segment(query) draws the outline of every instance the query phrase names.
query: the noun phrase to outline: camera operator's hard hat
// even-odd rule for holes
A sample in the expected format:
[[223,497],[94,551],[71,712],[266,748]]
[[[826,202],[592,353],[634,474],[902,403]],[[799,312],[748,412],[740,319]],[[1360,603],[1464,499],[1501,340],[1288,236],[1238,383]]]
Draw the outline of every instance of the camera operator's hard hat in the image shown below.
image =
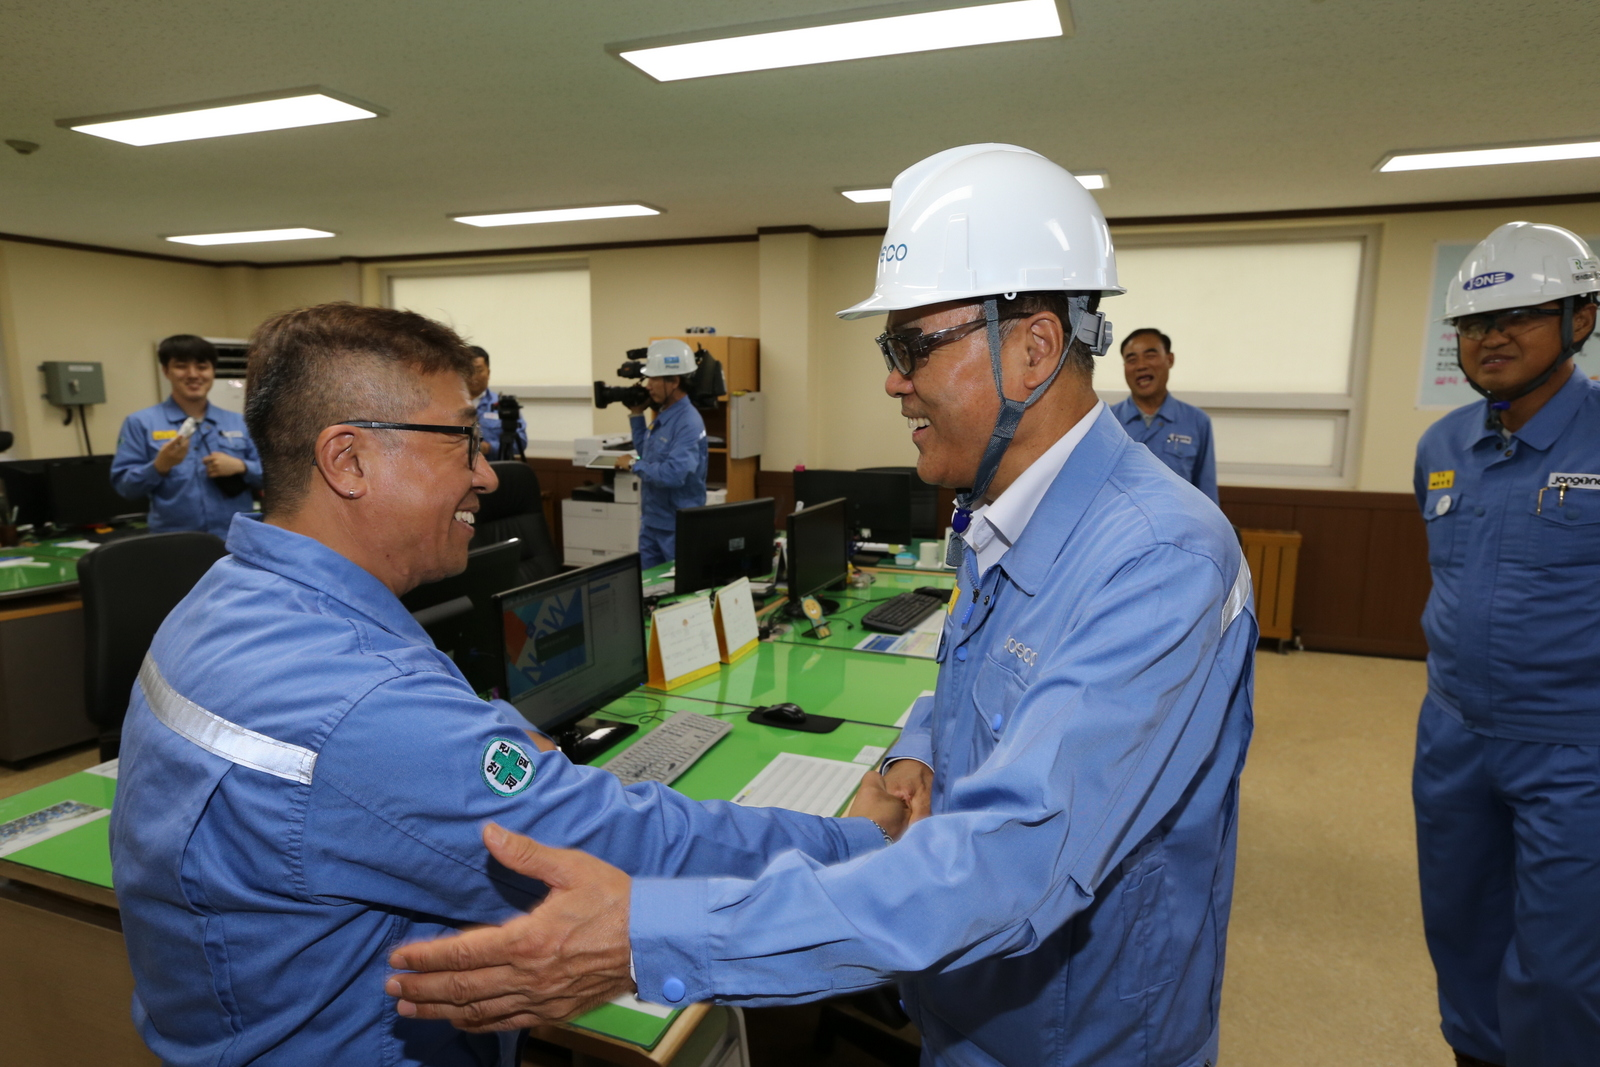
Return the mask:
[[879,255],[873,296],[836,314],[847,320],[953,300],[974,300],[1003,293],[1054,290],[1120,295],[1111,237],[1099,205],[1071,173],[1038,153],[1010,144],[988,143],[951,148],[929,157],[902,172],[893,182],[888,227]]
[[687,343],[676,339],[662,339],[651,342],[647,350],[645,365],[642,373],[644,377],[689,376],[695,372],[696,363],[693,351]]
[[1461,316],[1535,305],[1554,300],[1600,292],[1600,263],[1586,240],[1561,227],[1518,221],[1500,226],[1474,248],[1447,289],[1444,316],[1447,321]]

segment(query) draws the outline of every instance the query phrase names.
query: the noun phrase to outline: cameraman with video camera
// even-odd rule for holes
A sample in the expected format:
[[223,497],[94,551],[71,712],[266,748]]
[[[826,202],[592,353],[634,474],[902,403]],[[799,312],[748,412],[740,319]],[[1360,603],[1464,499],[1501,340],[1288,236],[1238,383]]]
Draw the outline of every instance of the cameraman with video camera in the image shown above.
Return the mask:
[[708,456],[707,435],[702,418],[688,398],[684,385],[697,368],[694,352],[683,341],[666,339],[650,343],[642,373],[651,402],[659,410],[647,429],[643,414],[646,405],[630,406],[630,420],[637,460],[622,456],[615,469],[632,470],[640,477],[641,519],[639,541],[642,566],[647,568],[675,558],[675,526],[677,509],[705,505]]
[[[520,413],[520,404],[512,397],[504,397],[488,388],[490,375],[489,356],[485,349],[476,345],[468,347],[474,356],[473,369],[467,385],[473,394],[480,428],[483,452],[490,460],[520,458],[524,455],[527,442],[526,425]],[[511,440],[502,443],[503,419],[515,418],[515,434]]]

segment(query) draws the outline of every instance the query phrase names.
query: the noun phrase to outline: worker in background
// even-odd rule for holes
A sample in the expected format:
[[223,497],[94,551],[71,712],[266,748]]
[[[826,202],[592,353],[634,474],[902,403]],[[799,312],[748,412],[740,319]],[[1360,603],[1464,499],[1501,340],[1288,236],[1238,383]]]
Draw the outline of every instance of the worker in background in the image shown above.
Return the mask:
[[637,461],[625,455],[617,463],[616,470],[633,470],[641,479],[641,510],[639,544],[642,565],[648,568],[675,558],[676,510],[705,505],[709,443],[702,418],[687,396],[684,385],[697,368],[693,350],[681,340],[665,339],[650,343],[643,372],[650,399],[658,411],[647,429],[643,405],[630,409],[630,422]]
[[265,515],[236,518],[222,560],[165,620],[151,645],[128,709],[109,835],[122,923],[135,982],[133,1017],[146,1043],[170,1067],[267,1064],[391,1067],[494,1064],[515,1067],[514,1040],[467,1036],[445,1023],[400,1018],[382,992],[395,945],[472,923],[502,922],[544,897],[545,888],[493,864],[484,851],[484,825],[492,822],[593,851],[638,874],[752,877],[779,855],[835,863],[884,846],[905,825],[905,804],[870,782],[850,819],[691,800],[654,782],[625,787],[605,770],[573,764],[503,701],[482,701],[397,599],[411,588],[464,570],[480,495],[497,489],[496,475],[478,451],[476,415],[466,383],[472,357],[452,330],[408,311],[339,304],[289,311],[261,325],[251,345],[248,414],[266,469]]
[[[1233,531],[1216,508],[1130,439],[1092,391],[1093,358],[1111,343],[1098,301],[1120,291],[1106,227],[1096,203],[1067,170],[1014,145],[978,144],[937,153],[896,178],[874,294],[841,316],[889,315],[879,343],[890,369],[885,386],[911,424],[922,479],[966,491],[956,513],[959,589],[942,628],[936,694],[916,702],[884,778],[920,818],[895,845],[841,865],[785,858],[752,879],[630,879],[587,856],[558,853],[563,878],[583,869],[583,894],[566,892],[509,925],[397,950],[395,982],[403,1010],[488,1030],[550,1019],[555,996],[604,964],[619,979],[595,993],[632,989],[648,1002],[761,1004],[827,998],[896,980],[928,1065],[1200,1066],[1216,1062],[1219,1001],[1233,874],[1239,776],[1250,732],[1255,627],[1249,577]],[[550,878],[552,851],[518,841],[495,855],[522,874]]]
[[1211,422],[1204,410],[1178,400],[1168,392],[1168,380],[1175,358],[1168,335],[1154,328],[1140,328],[1126,336],[1121,347],[1124,375],[1131,395],[1110,409],[1132,438],[1146,445],[1154,454],[1181,477],[1197,487],[1215,503],[1219,502]]
[[[503,429],[500,411],[500,394],[489,388],[490,372],[490,360],[487,351],[479,346],[468,346],[474,358],[468,388],[472,392],[478,416],[483,454],[493,460],[502,458],[502,441]],[[514,455],[519,456],[525,453],[527,442],[526,424],[519,411],[516,424]]]
[[1600,388],[1570,362],[1594,329],[1600,265],[1586,241],[1559,227],[1514,221],[1495,230],[1469,254],[1447,292],[1444,318],[1456,328],[1460,369],[1484,400],[1456,409],[1429,427],[1418,444],[1413,487],[1426,524],[1433,583],[1423,620],[1428,646],[1428,692],[1420,713],[1413,785],[1425,933],[1437,974],[1443,1033],[1463,1066],[1576,1067],[1600,1062],[1600,634]]
[[252,489],[262,486],[261,462],[241,414],[209,404],[208,397],[215,376],[216,348],[199,335],[168,336],[157,348],[163,374],[171,384],[171,395],[159,404],[133,413],[123,423],[110,473],[114,489],[126,499],[149,498],[148,525],[153,532],[203,531],[225,538],[233,515],[254,509]]

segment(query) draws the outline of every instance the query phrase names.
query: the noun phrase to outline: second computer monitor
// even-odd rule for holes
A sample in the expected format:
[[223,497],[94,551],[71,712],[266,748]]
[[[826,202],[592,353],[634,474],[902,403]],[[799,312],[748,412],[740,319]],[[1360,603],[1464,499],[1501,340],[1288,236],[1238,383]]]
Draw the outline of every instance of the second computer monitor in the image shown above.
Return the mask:
[[775,535],[775,501],[769,498],[677,510],[676,524],[674,592],[679,595],[726,584],[741,577],[756,578],[771,573]]
[[795,601],[841,583],[849,577],[849,535],[845,499],[835,499],[807,507],[788,515],[787,571],[790,600]]
[[894,472],[823,470],[795,471],[793,476],[796,499],[807,504],[842,497],[848,501],[849,510],[847,520],[852,534],[863,534],[865,540],[903,544],[912,541],[912,479],[909,474]]
[[642,585],[638,554],[631,554],[513,589],[496,597],[503,623],[506,698],[523,716],[546,733],[553,733],[643,684],[647,677],[646,649],[642,610]]

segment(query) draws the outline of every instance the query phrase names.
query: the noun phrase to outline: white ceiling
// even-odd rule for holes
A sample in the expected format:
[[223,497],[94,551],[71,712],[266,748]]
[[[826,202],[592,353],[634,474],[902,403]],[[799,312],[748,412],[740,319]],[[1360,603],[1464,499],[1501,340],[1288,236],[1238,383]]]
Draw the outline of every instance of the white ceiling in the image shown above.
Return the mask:
[[[831,230],[882,226],[887,206],[850,204],[836,188],[881,183],[929,152],[964,142],[999,139],[1035,148],[1070,168],[1109,170],[1113,187],[1096,195],[1110,217],[1214,213],[1580,193],[1600,190],[1600,159],[1380,176],[1371,168],[1388,150],[1600,135],[1596,80],[1600,4],[1586,0],[1072,0],[1076,36],[658,85],[604,50],[609,43],[847,8],[850,0],[127,0],[0,0],[0,136],[42,144],[30,157],[0,147],[0,232],[213,259],[268,261],[752,233],[759,226],[807,224]],[[316,83],[388,108],[389,118],[137,149],[57,128],[54,120],[276,90]],[[448,214],[641,199],[667,211],[661,217],[478,230],[449,221]],[[291,226],[336,230],[333,240],[195,249],[163,242],[160,235]]]

